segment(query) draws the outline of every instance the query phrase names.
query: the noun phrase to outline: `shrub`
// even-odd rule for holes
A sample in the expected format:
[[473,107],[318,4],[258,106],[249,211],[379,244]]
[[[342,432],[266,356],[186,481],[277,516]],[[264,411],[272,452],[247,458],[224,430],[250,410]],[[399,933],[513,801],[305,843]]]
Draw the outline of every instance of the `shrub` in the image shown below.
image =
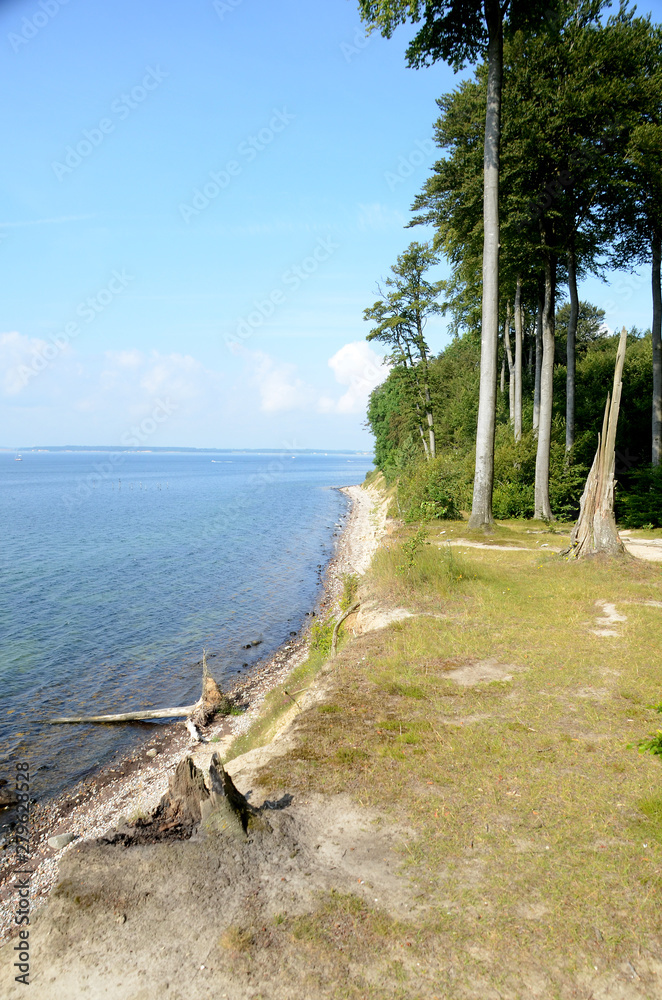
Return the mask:
[[313,624],[310,631],[311,637],[311,649],[320,651],[325,656],[329,654],[331,650],[332,638],[334,626],[334,621],[332,617],[323,622],[317,622]]
[[627,528],[649,528],[662,527],[662,467],[648,466],[633,472],[629,475],[627,485],[617,491],[616,500],[616,511],[619,521]]
[[397,490],[397,505],[400,515],[407,521],[435,518],[442,519],[461,519],[460,509],[466,502],[467,487],[464,477],[457,469],[452,469],[446,456],[429,461],[420,462],[400,475]]
[[358,589],[358,576],[355,574],[345,574],[343,577],[343,591],[339,601],[340,610],[345,611],[355,602]]

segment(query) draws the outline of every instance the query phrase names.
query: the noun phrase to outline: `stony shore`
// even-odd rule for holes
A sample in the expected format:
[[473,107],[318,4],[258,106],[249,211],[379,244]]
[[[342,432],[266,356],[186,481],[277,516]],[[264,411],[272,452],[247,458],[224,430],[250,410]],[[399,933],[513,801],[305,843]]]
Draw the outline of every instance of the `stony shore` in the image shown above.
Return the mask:
[[[34,873],[31,879],[32,913],[44,904],[58,879],[58,866],[62,857],[85,841],[96,839],[122,818],[152,811],[168,787],[168,779],[181,758],[191,747],[189,734],[181,722],[167,726],[157,726],[153,734],[119,760],[103,768],[70,790],[33,808],[31,819],[31,859]],[[374,490],[357,486],[341,488],[352,502],[345,528],[338,538],[335,552],[326,569],[323,592],[314,612],[325,617],[337,604],[344,574],[366,572],[383,531],[385,516],[384,499]],[[306,658],[309,626],[260,663],[228,692],[234,704],[246,709],[242,714],[219,718],[205,732],[203,750],[208,742],[222,753],[236,737],[248,729],[258,713],[266,695]],[[0,942],[8,937],[12,929],[13,898],[10,884],[17,864],[14,850],[6,849],[0,853]],[[63,833],[75,834],[75,841],[58,851],[48,845],[48,839]]]

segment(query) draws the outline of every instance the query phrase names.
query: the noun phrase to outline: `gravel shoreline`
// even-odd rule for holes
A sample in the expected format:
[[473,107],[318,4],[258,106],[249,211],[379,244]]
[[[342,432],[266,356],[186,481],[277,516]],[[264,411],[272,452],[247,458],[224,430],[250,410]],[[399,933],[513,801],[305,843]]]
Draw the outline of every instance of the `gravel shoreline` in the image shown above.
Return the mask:
[[[58,863],[63,853],[79,846],[81,841],[99,837],[119,820],[152,810],[167,789],[169,776],[191,744],[188,732],[181,722],[155,727],[155,732],[116,761],[95,772],[64,793],[34,805],[31,810],[31,905],[32,915],[46,901],[58,878]],[[336,604],[342,589],[342,575],[351,572],[362,574],[367,569],[377,544],[384,513],[379,507],[379,497],[373,490],[352,486],[339,488],[351,501],[347,518],[323,577],[323,591],[308,622],[297,635],[255,666],[250,675],[240,680],[227,692],[234,704],[245,709],[242,714],[220,717],[205,730],[204,740],[214,740],[219,750],[248,729],[256,716],[267,693],[284,680],[307,656],[309,628],[316,616],[327,616]],[[11,845],[0,853],[0,941],[9,938],[15,904],[12,882],[14,872],[19,866],[15,851]],[[47,845],[49,838],[62,833],[74,834],[76,839],[64,849],[56,850]]]

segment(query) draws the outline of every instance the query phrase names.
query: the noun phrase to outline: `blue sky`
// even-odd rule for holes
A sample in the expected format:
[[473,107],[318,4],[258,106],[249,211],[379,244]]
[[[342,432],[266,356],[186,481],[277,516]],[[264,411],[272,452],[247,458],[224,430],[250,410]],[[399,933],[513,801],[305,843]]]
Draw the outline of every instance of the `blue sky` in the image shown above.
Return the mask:
[[[383,375],[378,354],[366,342],[362,310],[375,300],[375,284],[413,238],[425,238],[424,230],[404,231],[410,206],[436,156],[430,140],[438,97],[459,82],[448,66],[413,72],[403,65],[407,28],[388,42],[376,34],[365,40],[354,0],[219,0],[116,2],[97,0],[17,0],[0,4],[0,27],[3,154],[0,202],[0,445],[115,444],[136,433],[144,446],[371,448],[371,439],[364,427],[366,396]],[[649,326],[650,288],[647,275],[615,277],[610,287],[587,281],[581,295],[608,307],[608,325]],[[442,320],[428,330],[434,351],[447,341]],[[662,20],[659,2],[642,8]]]

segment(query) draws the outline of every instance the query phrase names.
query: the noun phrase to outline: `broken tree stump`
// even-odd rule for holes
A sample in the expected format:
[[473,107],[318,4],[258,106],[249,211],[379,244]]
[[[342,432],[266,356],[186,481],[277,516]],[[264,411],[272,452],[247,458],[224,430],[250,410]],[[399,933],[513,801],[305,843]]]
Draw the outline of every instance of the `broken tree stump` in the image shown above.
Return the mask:
[[580,502],[580,515],[571,535],[571,547],[564,553],[570,558],[580,558],[599,553],[610,555],[624,554],[625,549],[617,530],[614,516],[615,458],[615,443],[622,388],[622,375],[625,357],[627,333],[623,326],[618,346],[612,395],[608,394],[603,421],[602,433],[598,435],[598,446]]
[[244,795],[240,793],[223,767],[219,756],[216,752],[211,759],[208,786],[205,782],[203,773],[189,755],[183,758],[170,778],[168,789],[150,815],[139,817],[134,822],[125,822],[117,829],[103,836],[100,842],[127,846],[157,842],[168,839],[187,839],[200,833],[220,835],[239,841],[245,840],[250,824],[253,829],[271,830],[269,824],[259,816],[259,811],[252,808]]

